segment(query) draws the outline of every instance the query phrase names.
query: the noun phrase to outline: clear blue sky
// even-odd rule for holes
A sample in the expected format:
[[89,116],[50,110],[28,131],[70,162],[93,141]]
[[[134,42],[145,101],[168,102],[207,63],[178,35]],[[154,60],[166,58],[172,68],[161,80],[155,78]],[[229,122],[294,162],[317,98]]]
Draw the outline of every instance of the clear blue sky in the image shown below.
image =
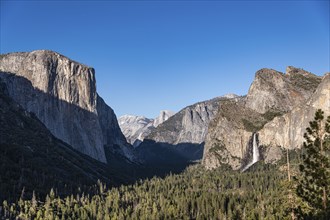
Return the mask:
[[264,67],[271,68],[284,72],[287,65],[293,65],[321,75],[329,71],[329,1],[155,1],[5,1],[1,0],[1,53],[42,49],[54,50],[75,60],[96,68],[97,91],[115,111],[118,116],[125,114],[143,115],[154,118],[162,108],[177,111],[188,105],[228,93],[246,94],[257,70]]

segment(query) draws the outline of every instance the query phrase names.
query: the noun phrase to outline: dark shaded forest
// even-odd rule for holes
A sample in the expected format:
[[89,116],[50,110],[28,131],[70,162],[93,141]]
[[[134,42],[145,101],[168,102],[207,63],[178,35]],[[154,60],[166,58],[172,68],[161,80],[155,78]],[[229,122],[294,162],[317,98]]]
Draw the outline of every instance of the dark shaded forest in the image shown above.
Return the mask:
[[9,204],[4,200],[0,213],[4,216],[11,218],[18,216],[22,218],[53,219],[264,219],[284,219],[289,215],[284,202],[286,195],[285,190],[281,187],[286,179],[285,172],[280,171],[284,165],[268,165],[261,163],[257,163],[247,172],[243,173],[224,168],[206,172],[200,165],[192,165],[181,174],[171,174],[163,179],[156,177],[125,186],[110,188],[99,182],[97,186],[98,190],[96,195],[79,194],[63,197],[59,197],[53,189],[42,201],[35,197],[27,198],[23,196],[15,203]]

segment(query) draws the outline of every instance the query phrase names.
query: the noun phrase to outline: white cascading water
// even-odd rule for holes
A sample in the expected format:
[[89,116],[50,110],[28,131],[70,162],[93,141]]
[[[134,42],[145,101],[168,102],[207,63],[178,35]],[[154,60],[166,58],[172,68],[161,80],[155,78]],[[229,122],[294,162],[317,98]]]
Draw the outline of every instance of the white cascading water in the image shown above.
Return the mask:
[[256,137],[257,139],[257,134],[255,133],[253,133],[253,153],[252,162],[251,162],[242,169],[242,172],[246,171],[247,169],[255,163],[259,161],[259,150],[257,141]]
[[255,162],[259,161],[259,151],[257,142],[256,137],[257,136],[255,132],[253,135],[253,157],[252,164],[257,163]]

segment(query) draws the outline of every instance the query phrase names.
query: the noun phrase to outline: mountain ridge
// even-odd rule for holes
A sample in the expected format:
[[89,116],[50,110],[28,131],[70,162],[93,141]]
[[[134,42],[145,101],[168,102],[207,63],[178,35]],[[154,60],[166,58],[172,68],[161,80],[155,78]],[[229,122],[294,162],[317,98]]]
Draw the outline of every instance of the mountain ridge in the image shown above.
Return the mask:
[[[174,115],[168,112],[161,112],[159,119],[150,119],[139,116],[124,116],[119,124],[116,116],[113,111],[96,92],[95,70],[85,65],[74,61],[58,53],[46,50],[6,54],[0,56],[0,78],[7,84],[9,95],[27,110],[33,112],[46,126],[54,135],[72,146],[76,149],[102,162],[109,162],[109,155],[121,155],[132,161],[157,161],[157,158],[166,161],[164,157],[156,152],[160,149],[166,154],[174,156],[186,162],[202,159],[202,163],[208,168],[220,166],[223,162],[230,164],[234,169],[238,169],[247,152],[247,144],[251,139],[252,134],[257,132],[261,146],[281,144],[286,143],[288,136],[285,141],[269,136],[277,133],[270,127],[279,126],[280,121],[286,122],[292,120],[291,112],[297,112],[301,115],[307,115],[299,106],[308,106],[312,108],[308,102],[315,95],[319,85],[325,80],[326,75],[322,78],[300,68],[288,66],[285,73],[266,68],[258,70],[246,96],[237,96],[233,94],[229,94],[193,104],[182,109]],[[266,149],[264,157],[266,161],[275,161],[279,156],[279,149],[271,147]],[[134,150],[128,142],[140,148]],[[286,124],[281,128],[288,130],[290,126]],[[307,121],[302,121],[299,125],[304,126]],[[299,124],[295,118],[294,124]],[[265,139],[274,141],[268,143]],[[325,105],[324,100],[320,107]]]

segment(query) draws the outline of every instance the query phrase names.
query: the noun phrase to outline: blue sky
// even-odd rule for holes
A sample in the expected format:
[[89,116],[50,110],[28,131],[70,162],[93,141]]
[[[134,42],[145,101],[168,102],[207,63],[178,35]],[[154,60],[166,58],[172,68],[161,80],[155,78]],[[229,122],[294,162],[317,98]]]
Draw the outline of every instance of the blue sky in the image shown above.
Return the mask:
[[144,115],[148,117],[156,117],[160,110],[167,109],[177,111],[188,105],[228,93],[246,94],[257,70],[266,67],[284,72],[287,65],[299,67],[320,75],[330,71],[329,38],[329,1],[41,1],[1,1],[1,17],[0,49],[1,53],[47,49],[56,51],[75,60],[95,68],[98,92],[114,110],[118,116],[125,114]]

